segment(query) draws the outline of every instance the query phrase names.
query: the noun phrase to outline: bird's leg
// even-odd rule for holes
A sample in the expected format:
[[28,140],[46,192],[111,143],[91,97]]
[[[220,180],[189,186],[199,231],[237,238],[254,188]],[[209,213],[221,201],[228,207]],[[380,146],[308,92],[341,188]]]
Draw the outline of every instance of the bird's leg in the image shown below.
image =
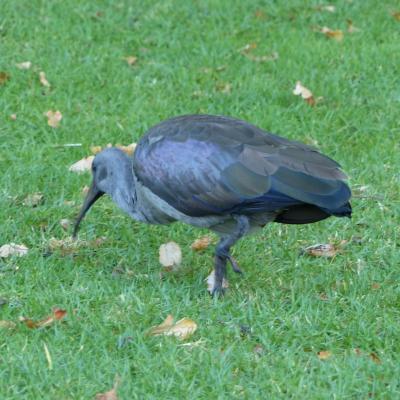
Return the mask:
[[215,258],[215,280],[212,292],[213,295],[223,294],[224,290],[222,286],[224,277],[226,276],[226,264],[229,259],[234,271],[238,273],[242,273],[236,261],[230,254],[230,248],[243,236],[249,231],[250,227],[249,219],[245,215],[233,216],[237,222],[237,224],[235,231],[220,240],[216,247]]

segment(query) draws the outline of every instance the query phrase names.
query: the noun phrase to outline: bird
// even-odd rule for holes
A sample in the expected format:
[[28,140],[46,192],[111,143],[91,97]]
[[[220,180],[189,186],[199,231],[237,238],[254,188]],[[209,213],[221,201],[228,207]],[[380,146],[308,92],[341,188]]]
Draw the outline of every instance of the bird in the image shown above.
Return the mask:
[[271,222],[286,224],[308,224],[323,220],[331,216],[342,217],[351,217],[351,190],[346,182],[347,178],[338,163],[311,146],[270,133],[248,122],[231,117],[215,115],[194,114],[175,117],[161,122],[149,129],[139,141],[131,158],[117,147],[106,148],[96,155],[92,164],[92,183],[74,225],[73,238],[77,237],[79,225],[89,209],[104,193],[110,196],[116,205],[134,219],[147,224],[168,224],[178,221],[197,227],[210,229],[219,236],[214,255],[214,283],[212,293],[215,297],[224,293],[223,280],[226,276],[228,262],[236,273],[243,273],[237,262],[231,255],[231,248],[239,239],[252,232],[258,231]]

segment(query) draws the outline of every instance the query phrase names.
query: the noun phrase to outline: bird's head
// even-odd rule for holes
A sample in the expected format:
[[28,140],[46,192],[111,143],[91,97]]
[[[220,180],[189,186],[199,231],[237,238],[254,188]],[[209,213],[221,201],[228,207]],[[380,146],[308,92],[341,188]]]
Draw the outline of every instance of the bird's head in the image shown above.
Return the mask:
[[124,152],[116,148],[107,148],[96,155],[92,164],[92,170],[93,180],[82,207],[76,221],[73,232],[73,237],[76,238],[80,223],[90,208],[102,195],[106,194],[110,195],[115,203],[122,209],[128,213],[132,213],[134,204],[133,196],[134,192],[134,182],[132,168],[132,161]]

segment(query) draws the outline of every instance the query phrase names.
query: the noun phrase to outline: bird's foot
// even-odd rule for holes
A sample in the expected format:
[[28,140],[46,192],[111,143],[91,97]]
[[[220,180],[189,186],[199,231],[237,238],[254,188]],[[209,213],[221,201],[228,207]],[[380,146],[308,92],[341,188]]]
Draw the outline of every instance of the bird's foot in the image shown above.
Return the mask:
[[224,296],[226,289],[221,286],[215,285],[211,292],[212,297],[215,298],[219,298]]
[[234,272],[242,275],[243,273],[243,272],[239,266],[236,260],[230,255],[229,254],[228,259],[231,265]]

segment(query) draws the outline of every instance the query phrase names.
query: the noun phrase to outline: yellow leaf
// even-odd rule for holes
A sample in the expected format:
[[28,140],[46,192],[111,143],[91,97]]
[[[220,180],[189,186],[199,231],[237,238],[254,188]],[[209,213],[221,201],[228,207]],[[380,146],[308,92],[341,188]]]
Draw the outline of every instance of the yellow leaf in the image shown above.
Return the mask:
[[322,33],[327,37],[333,39],[337,41],[342,41],[344,36],[343,32],[340,30],[333,30],[325,26],[321,28],[320,31]]
[[332,355],[333,354],[329,351],[325,350],[326,351],[319,351],[317,354],[319,359],[321,360],[325,360],[329,359]]
[[92,154],[96,155],[98,153],[102,151],[102,147],[100,146],[92,146],[91,145],[90,150],[92,153]]
[[51,86],[49,82],[47,81],[45,73],[42,71],[40,72],[39,73],[39,79],[41,84],[46,87],[50,87]]
[[137,60],[137,57],[133,56],[129,56],[124,58],[125,60],[128,64],[128,65],[132,66],[132,65],[136,64]]
[[60,122],[62,119],[62,115],[60,111],[55,111],[49,110],[43,115],[47,116],[48,120],[48,125],[54,128],[56,128],[58,127]]
[[174,325],[172,315],[168,315],[164,322],[160,325],[154,327],[149,330],[149,335],[156,336],[161,335],[178,337],[179,339],[183,340],[189,337],[195,332],[197,328],[197,324],[192,320],[188,318],[184,318],[178,321]]
[[123,151],[125,153],[130,156],[132,156],[134,152],[137,145],[136,143],[132,143],[126,146],[122,145],[117,145],[116,147]]

